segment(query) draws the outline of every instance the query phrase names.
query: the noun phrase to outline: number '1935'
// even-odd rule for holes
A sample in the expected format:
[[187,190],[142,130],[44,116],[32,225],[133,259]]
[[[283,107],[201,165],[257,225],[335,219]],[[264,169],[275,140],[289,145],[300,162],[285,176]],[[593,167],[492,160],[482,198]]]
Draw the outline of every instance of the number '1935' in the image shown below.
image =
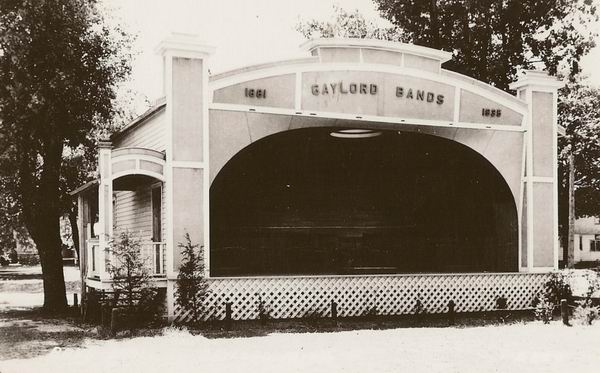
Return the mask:
[[485,117],[500,117],[501,115],[501,109],[496,109],[482,108],[481,115]]

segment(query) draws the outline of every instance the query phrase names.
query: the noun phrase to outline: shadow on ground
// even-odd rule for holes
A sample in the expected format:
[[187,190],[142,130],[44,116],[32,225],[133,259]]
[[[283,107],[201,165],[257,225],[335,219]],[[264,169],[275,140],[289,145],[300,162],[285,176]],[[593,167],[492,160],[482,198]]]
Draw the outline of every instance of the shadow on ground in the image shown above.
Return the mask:
[[[479,313],[457,314],[453,325],[450,325],[447,315],[372,316],[355,318],[326,319],[322,318],[287,320],[261,320],[224,322],[218,321],[205,322],[198,325],[182,325],[194,335],[201,335],[208,338],[243,338],[264,336],[275,333],[332,333],[353,330],[378,330],[404,328],[449,327],[461,328],[494,325],[505,323],[519,323],[533,321],[532,311],[516,311],[508,314],[505,321],[499,320],[499,313]],[[21,311],[17,310],[0,313],[0,360],[29,358],[48,353],[57,348],[79,348],[90,342],[101,340],[130,338],[162,335],[166,324],[159,323],[144,329],[122,331],[115,334],[104,328],[89,324],[82,324],[76,309],[70,314],[53,317],[46,316],[38,309]]]
[[72,316],[51,317],[45,316],[38,310],[29,310],[25,311],[9,311],[0,313],[0,360],[20,358],[28,358],[49,352],[55,348],[76,347],[81,346],[83,340],[89,337],[89,330],[77,325]]
[[328,318],[297,319],[287,320],[264,320],[234,321],[229,324],[223,321],[206,322],[197,326],[187,325],[188,330],[193,334],[199,334],[209,338],[234,338],[263,336],[275,333],[313,333],[318,332],[329,333],[333,332],[368,329],[373,330],[379,330],[403,328],[437,328],[450,327],[461,328],[516,323],[530,322],[534,320],[533,311],[514,311],[502,315],[496,312],[474,313],[457,314],[452,324],[446,314],[440,314],[388,316],[374,316],[332,319]]

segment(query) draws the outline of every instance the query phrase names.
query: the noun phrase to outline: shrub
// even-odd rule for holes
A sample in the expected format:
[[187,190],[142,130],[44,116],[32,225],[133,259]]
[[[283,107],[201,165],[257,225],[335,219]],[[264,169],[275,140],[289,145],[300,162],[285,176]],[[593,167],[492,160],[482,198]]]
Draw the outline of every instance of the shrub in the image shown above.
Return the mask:
[[263,321],[263,322],[270,319],[271,317],[271,312],[270,308],[265,305],[265,301],[261,297],[260,293],[257,293],[258,297],[257,304],[257,311],[259,320]]
[[572,305],[573,301],[572,291],[570,286],[567,281],[567,275],[560,273],[553,273],[550,279],[545,283],[544,298],[556,307],[559,307],[562,299],[566,299],[569,304]]
[[556,310],[560,309],[560,304],[562,299],[566,299],[569,305],[574,305],[571,287],[567,280],[567,275],[560,272],[552,274],[550,279],[545,283],[545,287],[543,293],[537,295],[533,303],[536,319],[541,320],[546,324],[547,324],[551,321]]
[[16,250],[15,249],[11,249],[8,256],[9,256],[9,259],[12,264],[17,264],[19,261],[19,256]]
[[420,297],[419,296],[416,300],[413,310],[414,314],[417,315],[421,315],[426,313],[426,310],[424,305]]
[[205,270],[203,256],[203,246],[192,243],[189,233],[185,233],[185,243],[179,243],[178,246],[181,250],[183,256],[177,279],[177,287],[175,292],[176,304],[180,306],[184,311],[191,314],[193,324],[201,321],[204,311],[204,301],[208,293],[208,284],[204,275]]
[[588,325],[592,325],[593,321],[599,318],[600,314],[600,309],[598,306],[584,305],[578,305],[574,312],[574,318],[580,322],[580,323]]
[[40,264],[40,260],[39,255],[35,254],[20,254],[19,257],[18,262],[23,265],[26,266],[35,266]]
[[541,320],[545,324],[549,324],[553,317],[553,312],[555,308],[555,305],[549,301],[546,297],[543,297],[538,299],[536,303],[535,310],[535,316],[537,320]]
[[111,277],[112,281],[112,286],[114,293],[114,306],[123,304],[126,307],[128,319],[132,324],[141,323],[154,319],[156,315],[158,307],[157,296],[157,290],[151,287],[149,271],[145,261],[142,256],[140,238],[128,231],[124,231],[119,235],[118,239],[112,241],[108,250],[112,255],[111,261],[107,266],[107,270]]
[[584,324],[591,325],[593,321],[599,318],[600,308],[593,303],[593,296],[595,292],[600,290],[600,274],[590,270],[586,275],[587,284],[588,284],[584,298],[577,302],[577,306],[574,313],[574,317],[582,323]]

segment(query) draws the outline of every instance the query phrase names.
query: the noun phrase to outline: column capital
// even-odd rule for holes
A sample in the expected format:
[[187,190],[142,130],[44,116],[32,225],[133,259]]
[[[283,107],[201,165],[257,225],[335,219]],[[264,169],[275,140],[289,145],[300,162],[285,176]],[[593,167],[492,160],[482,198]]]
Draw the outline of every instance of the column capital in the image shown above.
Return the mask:
[[156,53],[163,56],[169,55],[177,57],[190,58],[206,58],[215,53],[216,48],[207,44],[197,37],[199,36],[193,34],[179,33],[172,33],[162,41],[159,44],[155,49]]
[[513,90],[530,89],[536,91],[550,91],[554,92],[563,87],[566,84],[553,76],[550,76],[546,71],[532,70],[524,70],[522,76],[517,81],[510,84],[509,88]]
[[99,140],[98,143],[98,149],[107,149],[111,150],[113,147],[112,142],[108,140]]

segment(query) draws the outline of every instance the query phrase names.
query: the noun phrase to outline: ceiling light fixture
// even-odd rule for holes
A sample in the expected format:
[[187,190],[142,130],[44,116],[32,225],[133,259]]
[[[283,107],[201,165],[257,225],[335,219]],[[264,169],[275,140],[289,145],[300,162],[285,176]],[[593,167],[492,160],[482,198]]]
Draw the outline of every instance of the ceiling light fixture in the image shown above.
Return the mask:
[[348,138],[352,139],[365,138],[369,138],[376,137],[382,135],[382,131],[376,131],[368,129],[343,129],[345,130],[340,130],[329,133],[332,137],[341,138]]

